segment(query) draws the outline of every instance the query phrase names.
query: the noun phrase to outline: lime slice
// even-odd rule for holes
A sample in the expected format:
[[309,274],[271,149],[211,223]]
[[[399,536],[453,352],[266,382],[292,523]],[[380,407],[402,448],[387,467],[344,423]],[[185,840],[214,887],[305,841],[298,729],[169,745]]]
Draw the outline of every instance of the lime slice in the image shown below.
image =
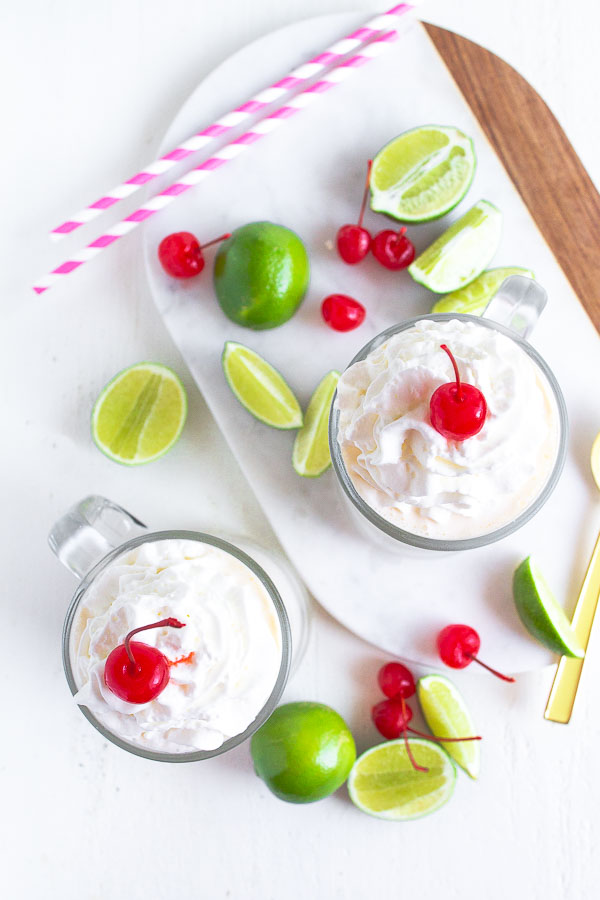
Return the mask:
[[524,277],[536,278],[531,270],[520,267],[500,267],[485,271],[464,288],[454,291],[436,302],[430,311],[434,313],[454,313],[476,315],[481,315],[490,301],[506,278],[512,275],[520,275]]
[[[429,675],[419,679],[417,686],[418,697],[427,725],[436,737],[449,738],[475,736],[477,732],[463,698],[453,683],[442,675]],[[480,741],[466,741],[458,743],[449,742],[445,746],[445,750],[471,778],[477,779],[480,769]]]
[[299,428],[303,421],[302,411],[297,399],[279,372],[254,351],[239,343],[230,341],[225,344],[222,359],[223,372],[232,391],[239,401],[255,418],[266,424],[279,429],[290,429]]
[[328,437],[329,414],[332,400],[340,375],[338,371],[330,371],[321,381],[311,397],[305,416],[303,425],[296,437],[293,449],[292,460],[295,471],[303,477],[319,477],[331,464],[331,460]]
[[578,640],[564,611],[557,602],[543,575],[531,557],[527,557],[517,568],[513,577],[513,596],[517,612],[527,631],[543,645],[558,654],[580,658],[584,658],[585,652]]
[[436,293],[446,293],[464,287],[479,275],[492,258],[498,247],[501,235],[502,215],[496,207],[485,200],[481,200],[452,225],[407,268],[413,279]]
[[91,421],[92,437],[99,449],[114,461],[129,465],[135,465],[149,462],[165,454],[178,440],[185,422],[187,411],[187,399],[184,387],[176,374],[166,366],[145,362],[130,367],[117,374],[104,388],[93,407]]
[[381,149],[373,161],[370,180],[372,209],[392,216],[400,221],[414,223],[425,222],[442,216],[455,207],[465,195],[472,181],[476,165],[476,160],[472,140],[457,128],[431,125],[417,128],[403,133]]
[[435,743],[421,739],[410,739],[410,748],[417,763],[428,768],[428,772],[415,771],[409,760],[403,740],[389,741],[367,750],[354,764],[348,780],[348,789],[351,800],[358,808],[378,818],[396,821],[416,819],[435,811],[445,804],[455,790],[456,768],[447,753]]

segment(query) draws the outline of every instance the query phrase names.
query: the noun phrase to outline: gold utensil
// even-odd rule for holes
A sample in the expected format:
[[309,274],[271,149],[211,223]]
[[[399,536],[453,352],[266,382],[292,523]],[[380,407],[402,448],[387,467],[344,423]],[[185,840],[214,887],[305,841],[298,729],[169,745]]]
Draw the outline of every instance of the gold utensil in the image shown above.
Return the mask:
[[[559,662],[544,715],[546,719],[565,724],[569,722],[575,700],[584,660],[562,656]],[[600,592],[600,536],[599,534],[587,571],[573,617],[572,624],[576,637],[586,651]],[[600,433],[593,442],[591,453],[591,469],[596,484],[600,491]]]

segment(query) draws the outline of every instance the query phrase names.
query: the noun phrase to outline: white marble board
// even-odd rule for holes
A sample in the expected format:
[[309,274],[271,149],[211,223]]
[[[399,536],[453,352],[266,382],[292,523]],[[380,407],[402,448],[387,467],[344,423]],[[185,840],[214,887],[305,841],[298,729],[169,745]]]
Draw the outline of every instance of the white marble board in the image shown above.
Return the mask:
[[[600,341],[595,331],[423,28],[415,22],[391,51],[369,65],[146,223],[144,240],[149,279],[154,298],[166,324],[286,552],[319,602],[344,625],[389,653],[436,666],[435,635],[449,621],[465,621],[480,630],[483,656],[493,664],[515,673],[548,664],[552,657],[528,637],[518,620],[511,599],[511,574],[518,561],[533,552],[567,609],[572,607],[586,564],[581,538],[589,524],[593,496],[587,464],[591,423],[599,424],[594,391],[585,388],[600,383]],[[549,293],[550,301],[532,341],[554,370],[565,393],[571,424],[570,452],[560,484],[540,514],[516,534],[490,547],[453,555],[437,554],[432,562],[396,556],[367,543],[349,521],[331,470],[315,481],[298,478],[290,463],[294,434],[275,431],[253,420],[238,404],[223,379],[220,358],[225,340],[241,341],[262,354],[283,373],[304,405],[321,376],[332,367],[342,370],[360,347],[383,329],[403,319],[428,312],[434,297],[403,273],[386,272],[371,257],[358,267],[345,266],[334,252],[333,240],[338,226],[355,218],[360,200],[366,160],[395,135],[411,127],[432,122],[458,126],[474,138],[479,164],[472,188],[457,210],[441,221],[409,229],[419,251],[481,196],[497,204],[504,212],[504,234],[493,264],[530,266]],[[177,282],[163,273],[155,256],[159,241],[172,231],[191,230],[204,241],[247,222],[267,219],[296,229],[308,247],[312,268],[310,292],[295,317],[279,329],[258,333],[235,325],[222,314],[215,300],[211,278],[212,254],[203,276],[188,283]],[[163,153],[349,31],[364,18],[355,13],[325,16],[301,22],[265,36],[232,56],[203,81],[176,116],[161,146]],[[322,298],[333,291],[347,293],[366,304],[366,322],[354,332],[338,335],[323,324],[319,311]],[[387,226],[388,220],[368,211],[365,225],[375,231]]]

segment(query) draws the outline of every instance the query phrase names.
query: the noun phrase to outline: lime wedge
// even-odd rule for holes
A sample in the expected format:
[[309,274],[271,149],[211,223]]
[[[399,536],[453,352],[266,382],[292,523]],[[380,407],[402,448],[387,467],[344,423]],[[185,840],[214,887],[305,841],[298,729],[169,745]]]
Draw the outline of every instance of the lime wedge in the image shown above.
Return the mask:
[[373,161],[370,180],[372,210],[393,216],[400,221],[414,223],[425,222],[442,216],[455,207],[465,195],[472,181],[476,165],[475,155],[472,140],[457,128],[431,125],[417,128],[403,133],[381,149]]
[[239,401],[255,418],[266,424],[279,429],[290,429],[299,428],[302,424],[303,418],[301,409],[297,399],[279,372],[254,351],[241,344],[230,341],[225,344],[222,359],[223,372],[232,391]]
[[348,789],[351,800],[361,810],[375,817],[395,821],[405,821],[419,818],[437,810],[447,802],[454,790],[456,778],[456,768],[447,753],[438,745],[433,742],[421,739],[410,739],[410,748],[417,763],[428,768],[428,772],[415,771],[409,759],[403,740],[391,740],[369,749],[358,758],[349,774]]
[[434,313],[454,313],[476,315],[481,315],[490,301],[506,278],[512,275],[519,275],[533,279],[535,276],[531,270],[520,267],[500,267],[485,271],[464,288],[454,291],[436,302],[430,311]]
[[585,654],[574,633],[567,616],[554,597],[544,577],[531,557],[527,557],[517,568],[513,577],[513,596],[517,612],[527,631],[543,645],[558,654],[579,658],[583,658]]
[[[420,678],[417,684],[417,694],[427,725],[436,737],[451,738],[475,736],[477,732],[463,698],[453,683],[442,675],[429,675]],[[445,750],[471,778],[477,779],[480,769],[480,741],[466,741],[458,743],[448,742],[445,746]]]
[[99,449],[113,460],[126,465],[135,465],[149,462],[165,454],[178,440],[185,422],[187,411],[187,397],[181,381],[172,370],[163,365],[145,362],[130,367],[117,374],[102,391],[93,407],[91,421],[92,437]]
[[338,371],[330,371],[321,381],[315,390],[310,400],[305,416],[303,425],[296,437],[293,449],[292,460],[295,471],[303,477],[319,477],[331,464],[328,436],[329,414],[332,400],[340,375]]
[[413,279],[436,293],[445,293],[457,290],[467,285],[480,274],[496,252],[501,236],[502,215],[496,207],[485,200],[481,200],[452,225],[407,268]]

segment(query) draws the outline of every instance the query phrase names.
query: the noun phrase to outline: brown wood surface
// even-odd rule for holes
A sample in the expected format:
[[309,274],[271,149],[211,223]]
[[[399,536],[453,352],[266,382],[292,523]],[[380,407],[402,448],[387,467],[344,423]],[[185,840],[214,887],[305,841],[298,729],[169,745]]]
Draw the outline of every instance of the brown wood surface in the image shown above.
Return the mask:
[[550,109],[528,82],[506,62],[480,46],[452,32],[424,23],[426,31],[493,146],[570,283],[595,325],[600,332],[600,196],[583,165]]

